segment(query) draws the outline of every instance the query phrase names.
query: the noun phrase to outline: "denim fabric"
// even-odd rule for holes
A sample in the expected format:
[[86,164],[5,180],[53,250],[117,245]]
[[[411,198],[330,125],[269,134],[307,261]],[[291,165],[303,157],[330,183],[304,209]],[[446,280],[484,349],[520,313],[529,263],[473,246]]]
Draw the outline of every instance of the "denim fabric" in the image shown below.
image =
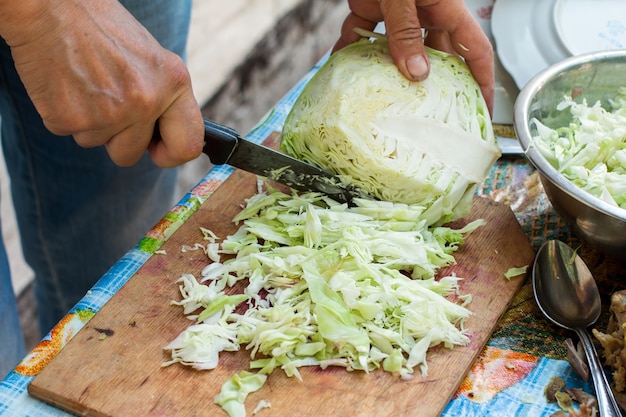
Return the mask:
[[[174,195],[178,171],[174,169],[160,169],[153,164],[147,154],[133,167],[119,168],[111,162],[104,148],[85,149],[78,146],[71,137],[58,137],[47,131],[24,89],[13,66],[9,48],[1,41],[0,48],[0,106],[2,145],[11,182],[11,189],[25,258],[35,273],[35,286],[42,333],[47,333],[121,256],[134,246],[149,229],[175,204]],[[123,0],[123,4],[145,25],[164,47],[184,56],[190,18],[191,0]],[[23,355],[23,350],[14,352],[12,336],[21,337],[15,316],[15,310],[7,267],[0,270],[0,370],[4,370],[3,363],[14,365],[16,355]]]
[[10,277],[9,265],[2,239],[0,239],[0,379],[4,378],[25,354],[25,348],[17,312],[16,302],[12,288]]

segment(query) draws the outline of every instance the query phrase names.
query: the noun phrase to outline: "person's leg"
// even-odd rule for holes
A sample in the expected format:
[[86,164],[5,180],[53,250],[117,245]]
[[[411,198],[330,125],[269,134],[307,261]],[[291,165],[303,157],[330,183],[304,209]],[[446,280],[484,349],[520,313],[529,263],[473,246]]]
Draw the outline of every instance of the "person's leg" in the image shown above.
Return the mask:
[[25,349],[24,340],[20,326],[17,307],[11,280],[9,265],[4,245],[0,238],[0,379],[2,379],[12,370],[25,355]]
[[[3,42],[0,46],[0,106],[2,118],[2,144],[12,185],[12,191],[25,259],[35,272],[37,301],[42,332],[47,332],[123,254],[135,245],[139,240],[175,203],[173,199],[177,178],[177,169],[160,169],[153,164],[147,154],[137,165],[126,168],[117,167],[110,160],[104,148],[84,149],[78,146],[71,137],[58,137],[47,131],[27,95],[13,67],[8,47]],[[156,37],[164,46],[183,56],[188,32],[190,1],[141,0],[123,2]]]
[[120,0],[120,3],[124,5],[150,32],[159,41],[163,47],[176,53],[185,59],[186,57],[186,49],[191,13],[192,0]]

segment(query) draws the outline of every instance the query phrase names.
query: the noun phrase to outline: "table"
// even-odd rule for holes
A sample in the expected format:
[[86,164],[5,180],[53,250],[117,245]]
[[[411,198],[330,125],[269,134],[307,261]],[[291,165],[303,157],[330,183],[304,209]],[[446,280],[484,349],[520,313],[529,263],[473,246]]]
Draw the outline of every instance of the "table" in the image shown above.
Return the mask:
[[[534,302],[530,285],[526,282],[516,295],[510,308],[502,318],[484,350],[443,414],[444,417],[463,416],[549,416],[559,409],[556,405],[547,403],[543,393],[552,376],[561,376],[570,387],[580,387],[589,392],[593,392],[593,386],[577,377],[566,360],[565,338],[574,336],[549,324],[539,312]],[[220,166],[213,169],[131,250],[114,265],[67,315],[0,384],[0,415],[22,417],[31,416],[52,417],[69,416],[65,412],[31,397],[27,394],[27,387],[37,373],[124,284],[159,248],[164,241],[200,207],[235,169],[226,166]],[[523,156],[500,158],[476,193],[509,204],[535,250],[545,239],[558,238],[574,246],[581,244],[554,212],[544,193],[536,173]],[[258,144],[274,132],[279,131],[292,105],[304,86],[323,62],[325,57],[288,93],[276,105],[246,137]],[[624,266],[604,258],[583,244],[580,252],[599,282],[606,307],[610,293],[625,286],[626,278]],[[609,314],[605,311],[598,328],[604,328]]]

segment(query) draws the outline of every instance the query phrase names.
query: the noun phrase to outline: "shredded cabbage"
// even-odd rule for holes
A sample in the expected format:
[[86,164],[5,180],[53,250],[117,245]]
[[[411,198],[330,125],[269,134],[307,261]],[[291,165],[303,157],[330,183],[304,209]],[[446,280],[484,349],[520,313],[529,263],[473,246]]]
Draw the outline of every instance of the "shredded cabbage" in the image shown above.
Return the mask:
[[[434,279],[439,268],[455,263],[452,253],[463,243],[466,236],[485,222],[475,221],[458,230],[447,227],[429,227],[422,218],[423,206],[367,200],[355,200],[356,207],[349,207],[316,193],[290,195],[270,189],[250,198],[235,222],[243,222],[238,231],[221,242],[220,256],[227,255],[228,259],[210,264],[218,267],[203,269],[200,281],[190,274],[185,274],[178,280],[182,300],[171,302],[183,308],[184,314],[196,321],[164,349],[171,350],[172,359],[163,366],[179,363],[201,369],[211,369],[217,366],[219,352],[244,346],[251,354],[250,368],[265,376],[280,367],[287,375],[302,379],[298,369],[303,366],[338,366],[367,372],[380,368],[404,378],[411,378],[415,367],[427,376],[427,352],[430,347],[440,345],[446,348],[467,344],[469,340],[462,323],[471,313],[466,307],[447,298],[450,294],[460,300],[458,277],[450,276]],[[239,379],[227,382],[219,401],[228,398],[229,415],[245,416],[243,405],[234,400],[239,384]],[[242,294],[226,294],[227,289],[243,280],[248,280]]]
[[[262,374],[256,374],[246,371],[242,371],[238,374],[234,375],[223,385],[220,393],[215,397],[214,402],[222,407],[230,417],[246,417],[245,404],[245,400],[248,394],[259,390],[265,383],[267,376]],[[263,404],[262,408],[267,406]],[[258,410],[255,409],[255,415]]]
[[513,267],[509,269],[505,272],[505,278],[508,280],[512,279],[511,278],[526,274],[528,269],[528,265],[523,265],[525,266],[517,267]]
[[426,211],[421,215],[431,224],[441,223],[469,214],[475,187],[484,180],[500,152],[496,144],[489,113],[479,87],[466,65],[460,58],[427,48],[431,65],[430,77],[421,82],[411,82],[402,75],[392,61],[386,39],[382,37],[374,41],[364,39],[333,54],[304,88],[286,119],[282,132],[281,151],[328,169],[382,200],[423,205]]
[[575,102],[570,96],[566,96],[556,109],[562,112],[570,111],[572,118],[568,125],[554,129],[545,125],[536,119],[531,119],[531,127],[535,127],[537,133],[533,138],[533,144],[556,169],[576,185],[591,194],[611,204],[626,209],[626,87],[621,87],[618,91],[614,99],[609,102],[611,106],[609,110],[602,107],[599,101],[590,107],[585,99],[580,103]]

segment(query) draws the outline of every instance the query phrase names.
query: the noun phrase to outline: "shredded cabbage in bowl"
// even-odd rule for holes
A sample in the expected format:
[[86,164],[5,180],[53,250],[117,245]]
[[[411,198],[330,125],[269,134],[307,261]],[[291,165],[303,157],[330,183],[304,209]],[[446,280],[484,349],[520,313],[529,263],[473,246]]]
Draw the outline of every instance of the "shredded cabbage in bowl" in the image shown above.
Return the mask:
[[579,103],[569,96],[564,97],[563,101],[557,106],[557,110],[563,112],[570,111],[572,118],[568,125],[558,128],[552,128],[535,118],[530,121],[530,125],[537,133],[533,138],[533,144],[553,167],[578,187],[610,204],[626,209],[626,87],[621,87],[618,91],[614,99],[609,101],[610,109],[603,108],[599,101],[590,107],[585,99]]

